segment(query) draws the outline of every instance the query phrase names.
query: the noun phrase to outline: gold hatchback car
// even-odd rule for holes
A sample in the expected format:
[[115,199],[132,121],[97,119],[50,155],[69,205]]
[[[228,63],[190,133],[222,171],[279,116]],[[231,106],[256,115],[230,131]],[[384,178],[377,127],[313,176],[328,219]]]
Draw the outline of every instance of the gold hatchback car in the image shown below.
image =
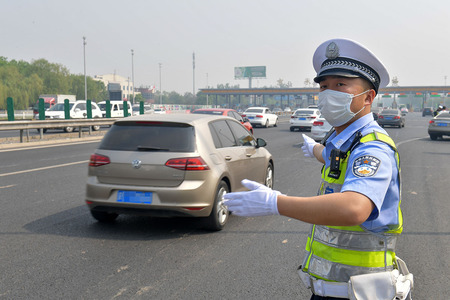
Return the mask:
[[274,163],[271,155],[264,147],[267,143],[262,139],[256,138],[236,120],[230,117],[194,114],[173,114],[157,115],[151,114],[129,117],[116,121],[102,140],[99,147],[91,157],[89,165],[86,194],[86,202],[94,218],[101,222],[112,222],[121,214],[140,214],[159,217],[204,217],[205,227],[210,230],[221,230],[227,222],[229,215],[227,207],[222,204],[222,197],[226,192],[246,190],[240,183],[245,178],[273,187]]

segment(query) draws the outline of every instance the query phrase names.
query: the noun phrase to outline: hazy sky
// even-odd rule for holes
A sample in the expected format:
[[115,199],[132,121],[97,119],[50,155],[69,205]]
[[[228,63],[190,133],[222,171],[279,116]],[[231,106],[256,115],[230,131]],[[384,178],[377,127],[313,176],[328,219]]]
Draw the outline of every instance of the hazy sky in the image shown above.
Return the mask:
[[396,76],[401,86],[450,84],[450,0],[340,0],[272,0],[171,0],[131,0],[125,1],[105,0],[0,0],[0,55],[12,59],[29,61],[44,58],[51,62],[62,64],[75,74],[83,74],[83,35],[87,38],[86,53],[87,75],[91,76],[112,73],[132,78],[131,49],[134,49],[134,70],[135,86],[155,85],[159,91],[159,63],[162,63],[161,73],[162,91],[193,92],[192,52],[196,54],[195,85],[196,89],[228,83],[248,87],[248,80],[234,80],[234,66],[267,66],[267,79],[253,80],[253,87],[275,86],[278,79],[292,82],[294,87],[304,87],[305,78],[312,79],[315,74],[312,64],[312,56],[317,46],[324,41],[336,37],[353,39],[365,45],[381,59],[392,77]]

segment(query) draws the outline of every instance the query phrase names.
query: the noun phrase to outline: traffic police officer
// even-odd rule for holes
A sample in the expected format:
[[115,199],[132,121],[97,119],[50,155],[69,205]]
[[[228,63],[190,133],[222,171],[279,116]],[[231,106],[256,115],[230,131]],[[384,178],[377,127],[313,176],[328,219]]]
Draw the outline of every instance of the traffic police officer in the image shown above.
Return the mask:
[[[313,292],[312,299],[339,299],[346,298],[365,299],[364,294],[372,299],[395,296],[396,288],[374,284],[371,276],[356,277],[363,274],[387,274],[398,267],[395,252],[396,237],[402,232],[402,215],[400,207],[400,165],[398,153],[394,143],[385,130],[374,121],[371,111],[371,106],[378,91],[389,83],[389,75],[380,60],[361,44],[348,39],[334,39],[322,43],[317,49],[313,57],[313,65],[318,75],[313,79],[320,85],[318,106],[322,115],[335,129],[323,144],[317,143],[305,135],[302,149],[306,157],[314,157],[323,164],[320,188],[316,197],[297,197],[284,195],[255,182],[247,180],[242,181],[248,192],[227,193],[224,197],[224,204],[237,216],[283,215],[313,224],[307,241],[304,260],[298,271],[302,280]],[[358,283],[361,278],[363,283]]]

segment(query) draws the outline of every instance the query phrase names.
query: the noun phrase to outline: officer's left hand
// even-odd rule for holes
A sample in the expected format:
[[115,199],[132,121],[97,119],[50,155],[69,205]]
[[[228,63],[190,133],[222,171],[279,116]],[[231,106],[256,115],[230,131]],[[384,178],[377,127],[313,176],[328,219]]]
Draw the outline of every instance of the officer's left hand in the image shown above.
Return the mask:
[[275,191],[259,183],[246,179],[241,182],[244,187],[250,190],[247,192],[240,192],[228,193],[224,195],[224,203],[232,213],[238,216],[254,216],[275,215],[279,215],[277,204],[277,196],[281,194],[279,191]]

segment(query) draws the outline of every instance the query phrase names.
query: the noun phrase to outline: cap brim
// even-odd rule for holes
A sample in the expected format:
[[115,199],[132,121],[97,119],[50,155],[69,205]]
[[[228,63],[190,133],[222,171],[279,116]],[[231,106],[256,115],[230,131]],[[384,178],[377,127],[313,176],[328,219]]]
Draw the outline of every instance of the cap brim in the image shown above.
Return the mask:
[[352,72],[347,70],[343,70],[331,69],[332,70],[327,70],[322,72],[316,77],[314,78],[314,82],[319,83],[323,80],[325,76],[338,76],[352,78],[357,78],[359,77],[364,79],[366,79],[359,74],[360,73]]

